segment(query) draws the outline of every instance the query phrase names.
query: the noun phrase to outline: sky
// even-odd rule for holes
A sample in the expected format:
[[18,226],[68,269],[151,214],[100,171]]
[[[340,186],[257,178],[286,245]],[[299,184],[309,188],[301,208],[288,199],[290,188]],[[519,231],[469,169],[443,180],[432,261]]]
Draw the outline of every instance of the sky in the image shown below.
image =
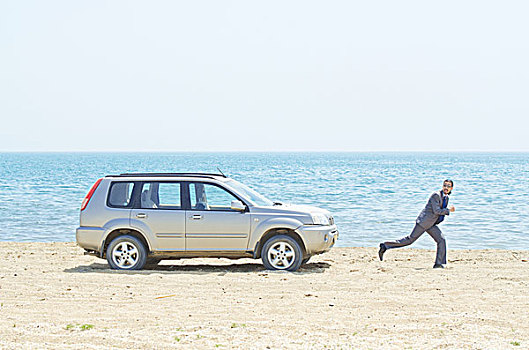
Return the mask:
[[0,0],[0,151],[442,151],[529,151],[529,39],[529,3],[525,1],[218,1],[30,1]]

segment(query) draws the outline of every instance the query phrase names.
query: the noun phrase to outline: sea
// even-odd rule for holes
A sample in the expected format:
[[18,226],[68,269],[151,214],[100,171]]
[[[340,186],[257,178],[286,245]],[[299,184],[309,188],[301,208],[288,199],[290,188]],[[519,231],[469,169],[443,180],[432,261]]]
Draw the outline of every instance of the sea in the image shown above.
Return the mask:
[[[216,173],[220,170],[226,175],[246,184],[270,199],[285,203],[314,205],[329,210],[335,218],[340,234],[337,247],[376,247],[381,241],[397,239],[408,235],[414,227],[416,217],[423,208],[432,192],[440,189],[444,179],[452,179],[455,185],[449,202],[457,208],[440,226],[446,238],[449,249],[506,249],[529,250],[529,153],[503,153],[347,152],[276,152],[140,153],[0,153],[0,241],[37,242],[75,242],[75,230],[79,224],[79,209],[82,201],[94,182],[105,175],[129,172],[201,172]],[[435,242],[426,233],[411,247],[435,249]]]

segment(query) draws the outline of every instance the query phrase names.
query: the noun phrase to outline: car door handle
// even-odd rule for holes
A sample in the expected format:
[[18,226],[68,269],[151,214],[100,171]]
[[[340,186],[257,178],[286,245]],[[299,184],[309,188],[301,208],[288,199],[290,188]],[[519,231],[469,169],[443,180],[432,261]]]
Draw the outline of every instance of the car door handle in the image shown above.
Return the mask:
[[190,218],[194,220],[198,220],[202,219],[202,215],[192,215]]
[[135,216],[138,218],[147,218],[147,214],[143,213],[139,213]]

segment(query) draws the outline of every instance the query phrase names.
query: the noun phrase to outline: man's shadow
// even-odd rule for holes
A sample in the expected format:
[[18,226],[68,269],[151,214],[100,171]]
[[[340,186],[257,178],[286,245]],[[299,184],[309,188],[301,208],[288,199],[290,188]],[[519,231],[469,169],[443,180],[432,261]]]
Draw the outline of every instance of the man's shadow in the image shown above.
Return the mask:
[[89,265],[81,265],[73,268],[65,269],[64,272],[71,273],[98,273],[146,275],[155,274],[176,274],[181,273],[202,275],[207,274],[215,274],[220,275],[238,273],[295,273],[293,274],[322,273],[326,271],[331,265],[325,262],[315,262],[302,265],[296,272],[289,272],[277,270],[266,270],[263,265],[258,263],[226,264],[221,265],[209,264],[200,264],[178,265],[167,263],[163,263],[156,266],[148,266],[141,270],[135,270],[131,271],[123,270],[112,270],[107,263],[93,263]]

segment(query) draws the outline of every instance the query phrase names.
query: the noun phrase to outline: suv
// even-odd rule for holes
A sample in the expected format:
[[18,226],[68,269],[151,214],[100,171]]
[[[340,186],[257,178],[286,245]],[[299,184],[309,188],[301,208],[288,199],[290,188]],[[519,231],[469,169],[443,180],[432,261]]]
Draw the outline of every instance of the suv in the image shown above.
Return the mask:
[[160,260],[198,257],[261,258],[266,269],[295,271],[312,256],[329,250],[336,242],[339,234],[333,218],[328,211],[316,207],[289,205],[271,201],[248,187],[223,175],[199,173],[132,173],[117,175],[109,175],[98,180],[92,187],[82,203],[80,214],[80,226],[76,231],[77,244],[85,249],[85,253],[107,259],[111,269],[139,270],[148,265],[155,266]]

